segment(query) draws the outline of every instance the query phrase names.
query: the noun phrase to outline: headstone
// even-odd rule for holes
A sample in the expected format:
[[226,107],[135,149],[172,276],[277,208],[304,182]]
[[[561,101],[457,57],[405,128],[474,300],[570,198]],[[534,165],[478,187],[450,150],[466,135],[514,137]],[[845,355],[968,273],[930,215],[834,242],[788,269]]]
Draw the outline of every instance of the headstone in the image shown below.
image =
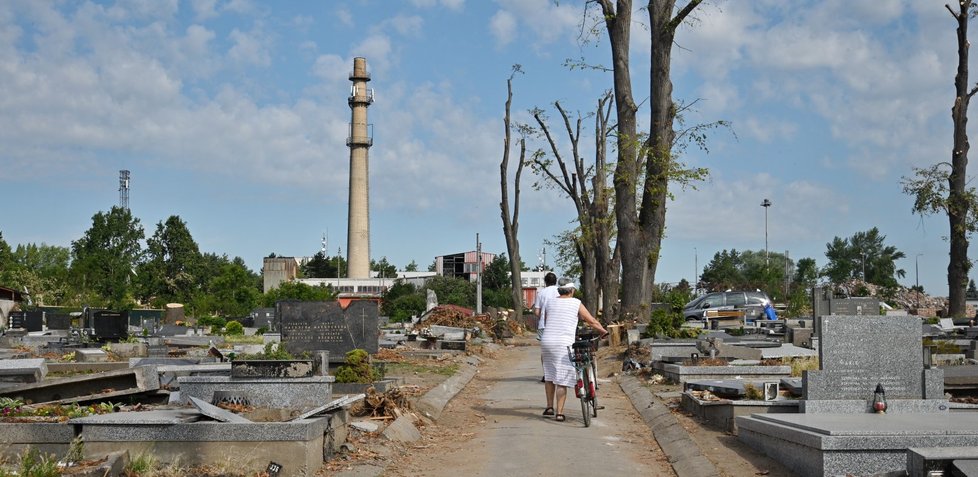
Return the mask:
[[438,300],[436,292],[432,289],[428,289],[426,296],[426,312],[430,311],[438,306]]
[[277,304],[277,314],[281,327],[281,342],[287,351],[296,356],[305,352],[312,354],[319,350],[329,350],[330,359],[335,362],[344,360],[346,353],[355,349],[362,349],[373,355],[379,350],[378,303],[365,301],[352,301],[345,310],[336,302],[314,302],[282,301]]
[[46,314],[47,328],[50,330],[66,330],[70,329],[71,325],[71,316],[63,314]]
[[821,333],[819,351],[820,367],[819,371],[807,371],[804,376],[806,400],[848,400],[867,401],[871,399],[877,384],[883,384],[887,399],[905,399],[918,400],[930,398],[943,398],[943,372],[939,369],[924,369],[920,321],[916,316],[823,316],[818,319]]
[[11,316],[11,321],[19,321],[20,326],[12,326],[26,329],[29,332],[36,332],[43,331],[44,312],[40,311],[23,311],[16,314],[20,316],[15,317],[13,313]]
[[128,311],[116,311],[102,310],[94,312],[93,319],[93,326],[96,339],[103,341],[125,339],[128,335]]
[[[804,390],[798,414],[757,414],[736,417],[739,440],[797,471],[802,476],[849,475],[908,475],[908,448],[924,447],[978,446],[978,412],[949,412],[950,406],[944,395],[944,371],[924,365],[920,318],[915,316],[832,316],[818,316],[816,324],[819,346],[820,369],[803,373],[802,381]],[[875,398],[886,405],[881,410],[873,405]]]

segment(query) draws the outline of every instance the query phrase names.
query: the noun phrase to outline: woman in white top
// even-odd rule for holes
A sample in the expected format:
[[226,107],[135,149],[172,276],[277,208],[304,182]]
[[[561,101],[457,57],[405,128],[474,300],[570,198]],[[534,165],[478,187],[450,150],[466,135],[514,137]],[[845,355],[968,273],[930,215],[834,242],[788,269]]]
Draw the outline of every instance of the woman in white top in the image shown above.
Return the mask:
[[563,409],[568,388],[575,386],[577,380],[576,373],[567,348],[574,343],[578,321],[582,320],[603,335],[607,334],[606,330],[588,311],[581,301],[573,297],[576,286],[572,280],[561,279],[558,285],[558,296],[547,301],[545,307],[546,325],[541,340],[547,406],[542,415],[546,416],[555,415],[555,420],[564,421]]

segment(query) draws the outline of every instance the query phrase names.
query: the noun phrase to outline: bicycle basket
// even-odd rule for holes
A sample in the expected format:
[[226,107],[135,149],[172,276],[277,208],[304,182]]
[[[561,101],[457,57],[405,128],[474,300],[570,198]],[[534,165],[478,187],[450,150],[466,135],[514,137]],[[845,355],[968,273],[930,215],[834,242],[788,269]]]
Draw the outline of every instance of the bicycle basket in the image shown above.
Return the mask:
[[592,353],[597,351],[598,347],[598,340],[592,339],[586,339],[584,340],[580,340],[573,343],[573,347],[575,350],[584,349],[589,349]]

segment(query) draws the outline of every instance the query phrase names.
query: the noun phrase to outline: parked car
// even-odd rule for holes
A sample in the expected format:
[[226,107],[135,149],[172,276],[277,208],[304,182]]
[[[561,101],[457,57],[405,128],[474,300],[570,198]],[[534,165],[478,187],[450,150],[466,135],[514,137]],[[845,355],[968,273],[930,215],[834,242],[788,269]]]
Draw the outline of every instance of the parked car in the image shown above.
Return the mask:
[[754,319],[761,316],[764,312],[764,306],[772,302],[765,292],[758,291],[727,291],[710,293],[701,296],[687,303],[683,310],[683,315],[687,321],[704,319],[708,311],[727,310],[744,310],[748,319]]

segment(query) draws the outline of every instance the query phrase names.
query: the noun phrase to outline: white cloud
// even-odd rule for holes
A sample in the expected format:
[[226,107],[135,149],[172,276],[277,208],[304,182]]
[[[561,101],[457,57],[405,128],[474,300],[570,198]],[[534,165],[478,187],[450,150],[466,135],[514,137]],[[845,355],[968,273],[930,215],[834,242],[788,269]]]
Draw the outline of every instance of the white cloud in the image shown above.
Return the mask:
[[239,63],[260,66],[268,66],[271,62],[270,53],[263,37],[259,32],[254,32],[246,33],[234,28],[229,35],[229,39],[233,42],[233,46],[229,49],[228,54],[231,59]]
[[346,60],[334,54],[320,55],[314,63],[312,70],[313,74],[320,78],[332,83],[338,83],[348,80],[349,70],[352,70],[352,60]]
[[415,7],[422,8],[430,8],[438,6],[444,7],[453,10],[459,10],[463,8],[465,0],[411,0],[411,2]]
[[[389,70],[391,66],[396,60],[393,54],[393,50],[390,38],[382,34],[372,34],[367,37],[359,44],[352,49],[352,55],[364,57],[368,60],[368,67],[371,71],[384,72]],[[352,69],[352,60],[350,66]]]
[[334,17],[339,20],[342,25],[353,27],[354,23],[353,17],[350,11],[345,7],[341,6],[334,10]]
[[742,123],[744,127],[737,127],[741,124],[734,125],[737,131],[757,140],[764,143],[768,143],[776,141],[786,141],[792,139],[798,129],[798,125],[782,119],[768,118],[749,117]]
[[192,9],[193,9],[196,21],[204,21],[216,17],[218,13],[216,8],[218,0],[197,0],[189,3]]
[[[578,27],[583,19],[583,9],[566,2],[556,3],[549,0],[498,0],[500,8],[490,21],[490,26],[498,43],[501,39],[497,34],[497,28],[505,27],[508,20],[500,19],[501,11],[515,22],[515,28],[524,29],[534,37],[528,44],[537,50],[562,38],[572,41],[577,38]],[[495,25],[498,20],[503,25]]]
[[498,10],[490,20],[490,30],[498,47],[503,47],[514,41],[516,37],[517,22],[513,14],[504,10]]

